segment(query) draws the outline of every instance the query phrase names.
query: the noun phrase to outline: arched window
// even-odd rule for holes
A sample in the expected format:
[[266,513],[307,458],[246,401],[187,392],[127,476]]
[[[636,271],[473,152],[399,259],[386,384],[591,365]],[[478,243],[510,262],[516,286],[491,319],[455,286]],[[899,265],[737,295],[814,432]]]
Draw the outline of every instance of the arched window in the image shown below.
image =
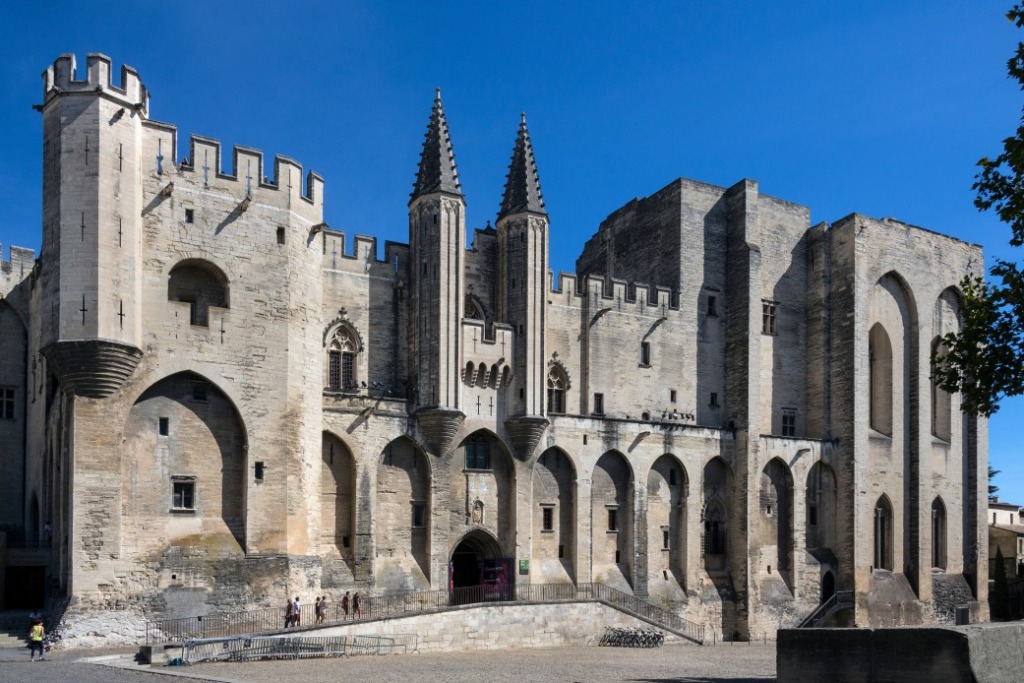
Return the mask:
[[940,498],[936,498],[933,502],[931,507],[932,525],[932,564],[933,568],[946,569],[946,513],[944,504]]
[[874,512],[874,568],[893,570],[893,514],[892,507],[887,496],[882,495],[877,502]]
[[341,325],[331,340],[328,352],[328,388],[332,390],[350,391],[356,389],[357,385],[356,368],[356,355],[359,349],[355,336],[347,326]]
[[830,468],[822,462],[818,461],[811,469],[808,474],[806,494],[806,547],[811,548],[829,548],[833,546],[836,490],[835,478]]
[[168,283],[168,300],[189,303],[190,311],[189,317],[190,325],[209,326],[208,312],[210,307],[228,308],[228,282],[223,272],[212,263],[199,259],[187,259],[175,265],[170,271]]
[[870,425],[875,431],[892,436],[893,388],[893,358],[892,349],[888,334],[880,323],[876,323],[871,329],[869,335],[870,382],[869,400],[870,404]]
[[555,365],[551,365],[547,378],[547,399],[548,413],[554,413],[559,414],[565,412],[565,397],[566,389],[568,384],[566,376],[559,366]]
[[464,308],[464,317],[467,319],[478,320],[485,321],[485,315],[480,305],[473,295],[468,295],[465,297]]
[[935,375],[935,368],[943,365],[949,349],[939,338],[935,338],[932,345],[932,375],[931,379],[932,409],[932,435],[947,442],[951,440],[951,395],[940,386]]

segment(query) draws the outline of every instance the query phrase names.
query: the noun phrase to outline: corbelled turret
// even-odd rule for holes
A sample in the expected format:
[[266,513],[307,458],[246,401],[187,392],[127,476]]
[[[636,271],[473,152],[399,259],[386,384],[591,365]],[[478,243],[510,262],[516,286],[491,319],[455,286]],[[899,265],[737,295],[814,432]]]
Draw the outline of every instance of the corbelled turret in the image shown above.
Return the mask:
[[434,102],[422,151],[416,180],[409,204],[411,262],[410,267],[411,290],[409,336],[412,382],[415,389],[414,407],[421,432],[434,453],[440,455],[448,452],[465,417],[459,408],[460,327],[464,293],[463,263],[465,247],[465,204],[458,178],[448,127],[438,89]]
[[521,118],[497,223],[500,260],[499,303],[500,319],[510,324],[516,334],[513,358],[512,386],[508,388],[510,409],[505,424],[517,456],[526,461],[531,456],[548,425],[544,402],[546,383],[545,340],[546,297],[545,292],[548,263],[548,221],[531,143],[524,113]]

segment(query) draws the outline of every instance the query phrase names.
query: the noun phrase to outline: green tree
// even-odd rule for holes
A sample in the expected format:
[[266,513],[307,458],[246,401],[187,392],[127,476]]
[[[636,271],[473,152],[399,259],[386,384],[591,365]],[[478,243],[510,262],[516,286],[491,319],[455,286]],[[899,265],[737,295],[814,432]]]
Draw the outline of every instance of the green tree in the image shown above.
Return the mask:
[[1006,565],[1000,547],[997,546],[997,550],[993,572],[993,588],[990,600],[990,615],[992,619],[1004,619],[1008,618],[1008,612],[1009,602]]
[[[949,353],[941,359],[933,355],[937,382],[948,391],[962,393],[962,409],[972,414],[988,416],[997,411],[1001,398],[1024,394],[1024,271],[1015,262],[997,259],[990,272],[992,277],[987,283],[978,275],[969,276],[960,283],[963,294],[962,322],[960,332],[945,335],[944,340]],[[975,205],[981,210],[993,210],[1011,229],[1010,245],[1017,247],[1024,245],[1024,114],[1014,136],[1004,140],[1002,153],[991,159],[985,156],[977,163],[980,168],[972,188],[976,191]],[[1017,49],[1008,62],[1008,75],[1024,89],[1024,43],[1018,42]],[[1024,4],[1018,3],[1007,14],[1007,18],[1018,28],[1024,28]]]
[[993,468],[990,463],[988,466],[988,497],[990,501],[994,500],[999,489],[1000,488],[992,483],[993,478],[1002,471]]

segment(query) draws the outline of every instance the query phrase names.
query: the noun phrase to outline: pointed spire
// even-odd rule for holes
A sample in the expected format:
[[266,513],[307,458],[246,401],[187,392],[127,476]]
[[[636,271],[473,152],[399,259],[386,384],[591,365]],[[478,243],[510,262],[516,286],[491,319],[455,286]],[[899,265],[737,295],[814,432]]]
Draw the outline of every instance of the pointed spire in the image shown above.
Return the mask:
[[432,111],[424,141],[417,175],[410,202],[423,195],[438,192],[462,195],[447,123],[441,100],[440,88],[437,88]]
[[503,199],[499,210],[498,219],[517,213],[528,212],[546,214],[535,160],[526,122],[526,114],[522,113],[516,142],[509,168]]

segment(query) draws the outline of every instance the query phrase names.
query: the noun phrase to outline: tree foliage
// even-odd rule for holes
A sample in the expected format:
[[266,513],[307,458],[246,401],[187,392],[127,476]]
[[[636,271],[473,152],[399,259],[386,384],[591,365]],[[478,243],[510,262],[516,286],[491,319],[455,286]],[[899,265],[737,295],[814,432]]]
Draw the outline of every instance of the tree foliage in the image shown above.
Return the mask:
[[[1014,262],[997,259],[990,271],[992,278],[988,283],[975,274],[960,282],[963,295],[960,332],[946,334],[943,339],[949,353],[940,358],[933,354],[934,370],[937,382],[948,391],[961,393],[963,410],[972,414],[988,416],[997,411],[1001,398],[1024,394],[1024,271]],[[980,170],[974,179],[975,205],[981,210],[993,210],[1011,229],[1010,245],[1017,247],[1024,245],[1024,114],[1015,135],[1004,140],[1002,153],[994,158],[983,157],[978,163]],[[1008,74],[1024,89],[1024,43],[1018,42],[1017,49],[1008,62]],[[1006,16],[1018,28],[1024,28],[1024,4],[1015,4]]]
[[996,499],[996,494],[999,490],[998,486],[993,484],[992,481],[996,475],[998,475],[1001,471],[993,468],[989,463],[987,476],[988,482],[988,497],[991,502]]

